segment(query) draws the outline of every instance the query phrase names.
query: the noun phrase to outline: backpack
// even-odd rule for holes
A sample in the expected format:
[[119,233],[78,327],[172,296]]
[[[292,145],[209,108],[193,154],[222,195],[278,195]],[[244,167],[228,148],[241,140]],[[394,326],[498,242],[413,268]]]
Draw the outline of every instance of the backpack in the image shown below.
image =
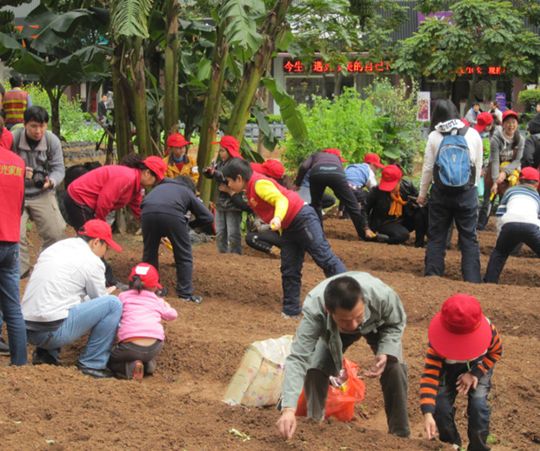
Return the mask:
[[475,179],[475,168],[471,161],[468,144],[465,138],[468,127],[464,127],[460,129],[454,129],[449,133],[443,134],[443,139],[439,147],[435,161],[433,175],[434,173],[434,183],[440,188],[448,190],[462,191],[473,186]]

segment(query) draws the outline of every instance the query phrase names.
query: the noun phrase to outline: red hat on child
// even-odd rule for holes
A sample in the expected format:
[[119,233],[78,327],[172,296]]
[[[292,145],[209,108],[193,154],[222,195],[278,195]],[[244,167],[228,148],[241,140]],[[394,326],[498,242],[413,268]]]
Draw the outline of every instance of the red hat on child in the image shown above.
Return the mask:
[[441,310],[433,318],[429,325],[428,336],[430,344],[437,353],[450,360],[471,360],[484,354],[488,348],[492,338],[491,326],[488,320],[483,314],[480,304],[475,297],[465,294],[458,293],[447,299],[443,304]]
[[341,152],[339,149],[335,148],[328,148],[323,150],[323,152],[324,152],[338,156],[340,158],[341,162],[347,162],[347,160],[342,157]]
[[91,219],[86,222],[81,228],[78,232],[79,235],[84,236],[91,238],[97,238],[103,240],[110,247],[117,252],[121,252],[122,248],[119,244],[114,241],[112,237],[112,230],[110,225],[106,222],[102,220],[98,219]]
[[512,117],[519,121],[519,118],[518,113],[512,110],[509,109],[505,111],[502,116],[502,122],[504,123],[507,118]]
[[139,276],[143,285],[147,288],[156,288],[160,289],[163,288],[159,281],[159,273],[153,265],[146,263],[140,263],[132,268],[128,280],[131,282],[133,282],[135,276]]
[[172,133],[174,134],[169,135],[166,143],[168,148],[169,147],[183,147],[192,144],[191,142],[187,141],[183,135],[179,133]]
[[379,155],[378,155],[374,153],[367,153],[364,157],[364,163],[371,164],[375,165],[378,168],[383,168],[384,166],[381,162]]
[[239,151],[240,145],[238,141],[235,137],[228,135],[224,135],[220,141],[215,141],[211,144],[220,144],[221,147],[227,150],[231,157],[236,158],[242,158],[242,157]]
[[540,181],[540,174],[538,170],[533,167],[526,167],[521,170],[520,177],[520,179],[525,180],[527,180]]
[[159,181],[163,180],[165,176],[167,169],[167,164],[163,160],[163,159],[157,156],[150,156],[143,160],[143,164],[151,171],[155,174],[158,180]]
[[477,132],[482,133],[487,127],[493,123],[493,117],[491,113],[487,112],[483,112],[478,115],[476,125],[473,127]]
[[387,192],[391,192],[402,178],[403,174],[400,168],[396,165],[389,165],[384,167],[381,174],[381,180],[379,184],[379,190]]
[[275,179],[281,179],[285,173],[285,169],[283,165],[279,160],[273,159],[267,159],[262,165],[264,169],[266,175]]

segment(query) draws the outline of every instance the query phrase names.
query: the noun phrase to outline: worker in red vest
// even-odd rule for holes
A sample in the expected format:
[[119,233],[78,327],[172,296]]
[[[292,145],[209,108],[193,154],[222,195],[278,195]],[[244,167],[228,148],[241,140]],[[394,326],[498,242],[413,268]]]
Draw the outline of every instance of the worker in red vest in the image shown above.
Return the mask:
[[15,124],[24,124],[24,113],[26,109],[32,105],[31,99],[29,94],[21,88],[22,84],[22,80],[19,75],[15,74],[9,80],[12,89],[5,93],[3,99],[3,108],[6,116],[5,119],[5,124],[8,129],[11,129]]

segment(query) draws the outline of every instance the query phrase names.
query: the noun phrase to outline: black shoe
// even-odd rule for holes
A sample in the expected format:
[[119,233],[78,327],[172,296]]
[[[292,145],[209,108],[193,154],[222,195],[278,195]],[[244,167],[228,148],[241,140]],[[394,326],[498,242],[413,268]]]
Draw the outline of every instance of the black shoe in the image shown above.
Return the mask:
[[163,297],[167,296],[168,292],[168,289],[165,287],[162,288],[157,290],[156,290],[155,294],[159,297]]
[[10,354],[10,350],[9,346],[2,337],[1,339],[0,337],[0,355],[4,355],[9,356]]
[[32,364],[37,365],[46,364],[59,366],[61,364],[60,360],[53,356],[47,350],[42,348],[37,347],[33,352],[32,357]]
[[388,242],[390,238],[389,236],[384,234],[378,233],[377,234],[375,238],[375,241],[381,243],[388,243]]
[[77,365],[79,370],[84,374],[95,378],[111,378],[113,377],[113,373],[108,369],[95,369],[86,367],[81,365]]
[[196,304],[201,304],[203,299],[201,296],[192,295],[188,297],[182,297],[181,295],[180,300],[181,300],[185,302],[192,302]]

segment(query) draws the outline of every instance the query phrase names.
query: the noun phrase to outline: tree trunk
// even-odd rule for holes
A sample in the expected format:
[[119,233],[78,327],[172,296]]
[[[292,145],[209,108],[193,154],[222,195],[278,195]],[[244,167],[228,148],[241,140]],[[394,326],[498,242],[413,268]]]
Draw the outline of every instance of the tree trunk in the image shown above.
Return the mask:
[[[225,73],[225,66],[228,53],[228,47],[221,26],[217,31],[216,44],[214,48],[212,59],[212,73],[204,106],[204,114],[201,127],[200,135],[201,137],[198,152],[197,162],[200,172],[211,163],[213,157],[212,146],[212,141],[214,141],[219,128],[219,115],[221,107],[221,96]],[[204,177],[200,177],[199,182],[199,189],[202,200],[208,205],[212,192],[212,181]]]
[[138,148],[138,152],[141,156],[154,154],[154,147],[151,140],[146,101],[146,89],[145,62],[142,44],[142,39],[135,37],[133,46],[130,50],[129,65],[129,83],[133,101],[134,123],[135,121]]
[[128,99],[128,93],[124,84],[125,78],[122,72],[122,62],[124,50],[124,43],[117,43],[114,48],[112,62],[112,77],[113,87],[115,130],[117,154],[119,161],[131,151],[131,142],[130,140],[131,130],[129,114],[130,109]]
[[61,137],[60,111],[59,102],[60,104],[60,98],[63,92],[64,88],[60,86],[56,86],[55,88],[49,88],[45,87],[46,92],[49,98],[50,105],[51,109],[51,121],[52,131],[56,136]]
[[178,30],[178,0],[167,0],[167,31],[165,53],[165,62],[164,81],[165,85],[164,100],[164,129],[167,135],[172,126],[178,124],[179,110],[178,79],[178,51],[179,47]]
[[246,65],[238,96],[233,107],[227,129],[228,134],[235,136],[240,142],[243,138],[244,130],[250,115],[250,111],[253,100],[261,79],[268,68],[275,48],[275,42],[279,40],[279,36],[284,30],[285,17],[292,0],[278,0],[271,11],[269,12],[261,30],[263,41],[260,48],[255,55],[252,61]]

